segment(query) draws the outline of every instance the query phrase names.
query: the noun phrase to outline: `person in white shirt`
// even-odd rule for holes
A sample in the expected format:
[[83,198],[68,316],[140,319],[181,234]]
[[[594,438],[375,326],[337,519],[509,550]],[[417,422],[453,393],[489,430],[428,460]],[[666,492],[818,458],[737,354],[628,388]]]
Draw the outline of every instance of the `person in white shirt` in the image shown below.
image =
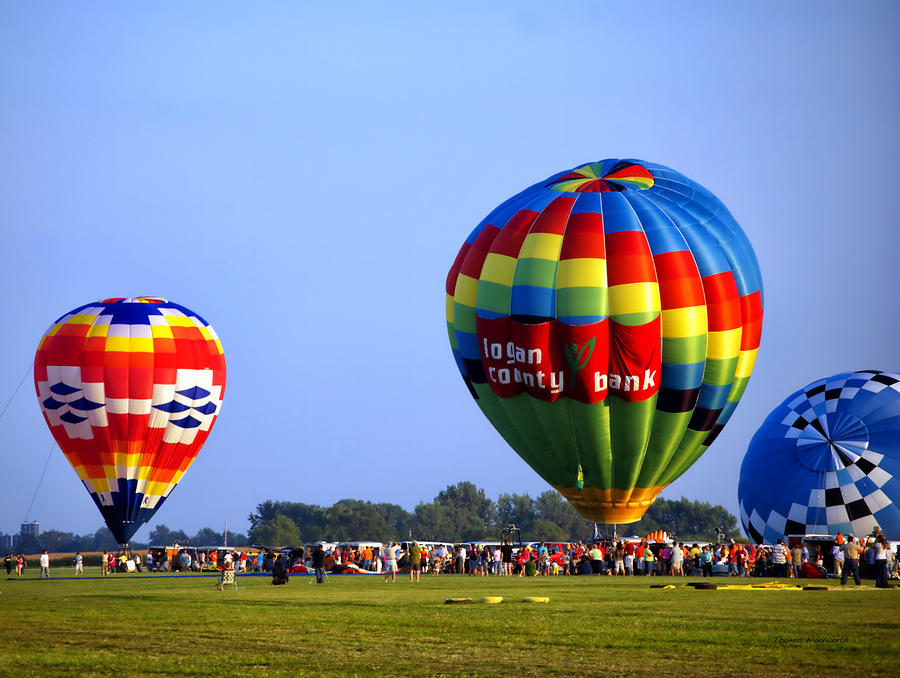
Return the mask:
[[392,582],[396,581],[398,553],[400,549],[396,542],[392,542],[384,549],[385,563],[384,581],[388,580],[389,574]]
[[45,549],[41,555],[39,560],[40,568],[40,577],[41,579],[50,577],[49,571],[49,567],[50,563],[49,558],[48,551]]

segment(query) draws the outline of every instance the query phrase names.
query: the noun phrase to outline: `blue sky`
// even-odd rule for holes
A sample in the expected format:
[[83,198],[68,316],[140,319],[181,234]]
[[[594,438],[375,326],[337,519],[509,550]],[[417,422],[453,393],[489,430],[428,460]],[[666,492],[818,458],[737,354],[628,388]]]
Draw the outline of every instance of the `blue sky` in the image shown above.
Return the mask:
[[469,396],[451,357],[444,321],[444,278],[463,239],[496,204],[550,174],[605,157],[632,157],[667,164],[709,188],[729,207],[755,247],[763,274],[766,315],[755,375],[731,422],[705,456],[662,494],[721,503],[737,515],[737,475],[749,440],[768,413],[792,391],[819,377],[854,368],[900,370],[898,191],[889,170],[898,159],[898,2],[753,2],[567,3],[564,10],[541,3],[387,3],[151,3],[3,3],[0,7],[0,284],[7,306],[0,341],[0,420],[2,532],[16,532],[35,496],[28,518],[48,527],[86,534],[103,524],[90,498],[47,431],[32,389],[30,366],[38,339],[56,317],[81,304],[112,296],[160,295],[195,310],[211,322],[222,339],[230,371],[222,414],[198,459],[152,522],[192,532],[205,526],[243,531],[257,503],[273,498],[327,505],[346,497],[398,503],[410,510],[454,482],[471,480],[493,498],[504,492],[538,494],[548,488],[492,429]]

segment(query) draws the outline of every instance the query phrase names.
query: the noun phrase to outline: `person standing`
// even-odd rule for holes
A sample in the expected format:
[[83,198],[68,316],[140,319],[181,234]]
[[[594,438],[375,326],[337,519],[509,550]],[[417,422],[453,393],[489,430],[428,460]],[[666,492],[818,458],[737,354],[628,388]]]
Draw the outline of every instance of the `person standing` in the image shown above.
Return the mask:
[[599,544],[595,543],[589,553],[591,569],[591,573],[598,576],[601,572],[601,566],[604,556]]
[[683,554],[682,545],[679,543],[674,543],[672,547],[670,559],[670,569],[672,576],[683,576]]
[[887,582],[887,560],[889,547],[883,534],[879,534],[876,538],[874,547],[875,585],[878,588],[891,588]]
[[512,576],[513,572],[513,547],[507,540],[503,540],[501,547],[501,551],[503,567],[503,572],[505,576]]
[[853,538],[851,534],[846,541],[843,548],[844,556],[843,568],[841,578],[841,585],[845,585],[849,574],[853,575],[855,585],[859,586],[861,582],[859,567],[859,557],[862,549]]
[[792,560],[793,578],[799,578],[802,565],[802,552],[799,544],[795,544],[791,552]]
[[83,574],[83,557],[80,552],[76,552],[74,560],[75,564],[75,575],[79,575]]
[[39,560],[40,568],[40,578],[42,579],[50,577],[49,569],[50,565],[48,550],[44,549],[41,555]]
[[321,543],[317,543],[312,553],[312,566],[314,570],[316,578],[316,582],[320,584],[324,582],[325,578],[325,562],[326,554]]
[[782,577],[788,576],[787,568],[788,564],[788,559],[790,555],[786,547],[785,547],[783,539],[778,539],[772,550],[772,564],[775,571],[775,576]]
[[416,540],[413,540],[412,544],[409,549],[410,571],[410,581],[419,582],[420,578],[422,551]]
[[12,556],[9,552],[6,556],[4,561],[8,577],[11,574],[13,561]]
[[397,557],[399,548],[396,543],[392,541],[385,547],[385,562],[384,581],[387,582],[389,574],[392,582],[396,582],[397,566]]
[[101,576],[104,577],[108,576],[109,572],[108,552],[104,549],[101,559]]

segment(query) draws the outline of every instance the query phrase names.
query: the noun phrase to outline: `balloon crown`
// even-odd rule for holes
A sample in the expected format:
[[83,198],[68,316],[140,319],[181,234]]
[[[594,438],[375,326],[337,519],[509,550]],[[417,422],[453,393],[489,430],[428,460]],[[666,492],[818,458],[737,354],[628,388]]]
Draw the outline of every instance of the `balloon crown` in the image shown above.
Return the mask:
[[579,193],[592,192],[620,192],[628,190],[645,190],[651,188],[654,184],[654,178],[650,171],[642,165],[626,160],[607,159],[599,162],[585,164],[571,171],[547,184],[547,188],[558,191]]

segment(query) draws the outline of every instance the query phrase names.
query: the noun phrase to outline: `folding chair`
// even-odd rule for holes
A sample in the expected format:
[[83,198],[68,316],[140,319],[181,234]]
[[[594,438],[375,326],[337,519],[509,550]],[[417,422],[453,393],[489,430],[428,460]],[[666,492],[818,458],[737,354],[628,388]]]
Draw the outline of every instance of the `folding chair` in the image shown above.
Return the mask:
[[217,587],[218,591],[224,591],[225,586],[229,584],[233,585],[234,589],[237,590],[238,588],[236,580],[235,571],[233,570],[223,570],[220,575]]

